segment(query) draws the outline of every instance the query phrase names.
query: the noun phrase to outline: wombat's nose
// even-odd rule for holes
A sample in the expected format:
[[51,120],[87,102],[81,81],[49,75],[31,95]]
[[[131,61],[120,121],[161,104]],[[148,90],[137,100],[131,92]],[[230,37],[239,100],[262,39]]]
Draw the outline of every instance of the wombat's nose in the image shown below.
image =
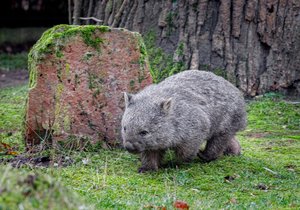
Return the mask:
[[131,153],[136,153],[137,151],[137,149],[133,146],[134,145],[128,142],[126,142],[124,146],[125,146],[126,150]]

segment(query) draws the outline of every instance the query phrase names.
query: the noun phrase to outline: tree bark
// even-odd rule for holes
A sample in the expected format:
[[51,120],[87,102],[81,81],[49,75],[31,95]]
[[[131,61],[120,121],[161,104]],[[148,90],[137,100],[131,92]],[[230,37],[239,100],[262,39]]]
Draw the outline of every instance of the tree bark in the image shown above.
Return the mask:
[[[80,20],[79,18],[82,12],[85,12],[85,9],[84,11],[82,5],[83,1],[84,0],[74,0],[74,4],[73,15],[74,20],[73,24],[75,25],[79,25],[80,24]],[[85,0],[84,2],[86,2]]]
[[68,0],[68,20],[69,24],[72,24],[73,20],[72,22],[72,4],[71,0]]
[[[157,34],[157,46],[162,47],[166,53],[174,55],[174,60],[179,59],[176,50],[180,44],[184,44],[183,53],[181,57],[189,69],[205,69],[221,74],[238,87],[247,95],[253,96],[270,91],[279,91],[300,96],[300,0],[176,0],[130,0],[97,0],[92,2],[96,9],[92,11],[92,16],[104,21],[103,24],[118,27],[124,27],[130,30],[146,34],[151,30]],[[88,16],[82,8],[81,15]],[[74,7],[74,13],[78,12]],[[77,19],[73,19],[75,24]],[[90,0],[81,0],[85,2]]]

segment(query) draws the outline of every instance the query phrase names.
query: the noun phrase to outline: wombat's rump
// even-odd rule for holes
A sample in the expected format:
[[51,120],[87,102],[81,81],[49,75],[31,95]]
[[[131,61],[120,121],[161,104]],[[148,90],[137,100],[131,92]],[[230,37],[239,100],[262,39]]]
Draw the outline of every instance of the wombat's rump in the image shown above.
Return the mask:
[[[197,155],[206,161],[211,161],[223,155],[236,155],[240,154],[240,146],[235,137],[235,133],[245,128],[246,124],[246,116],[244,99],[239,90],[226,80],[209,72],[194,70],[188,70],[170,77],[158,84],[150,85],[140,92],[134,95],[124,93],[126,108],[122,120],[122,130],[123,144],[128,151],[134,153],[141,153],[142,165],[139,171],[157,170],[161,163],[164,154],[167,149],[174,149],[177,157],[183,161],[188,161],[194,159]],[[206,141],[206,146],[203,152],[199,152],[200,145]]]

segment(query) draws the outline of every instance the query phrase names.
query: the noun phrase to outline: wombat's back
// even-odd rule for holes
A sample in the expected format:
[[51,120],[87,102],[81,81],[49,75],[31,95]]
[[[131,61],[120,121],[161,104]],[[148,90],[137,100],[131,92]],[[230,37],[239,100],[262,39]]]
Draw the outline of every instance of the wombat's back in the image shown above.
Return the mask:
[[182,100],[186,100],[192,102],[194,101],[197,105],[200,101],[200,104],[208,104],[216,106],[237,100],[243,100],[243,99],[239,90],[229,82],[221,77],[209,72],[196,70],[187,70],[169,77],[160,83],[156,85],[151,86],[142,91],[149,95],[160,98],[171,97],[175,99]]
[[244,99],[240,91],[233,85],[223,78],[209,72],[196,70],[187,70],[170,77],[166,79],[157,85],[153,85],[143,90],[140,96],[151,96],[149,100],[155,100],[160,101],[161,99],[172,98],[176,109],[180,112],[185,111],[179,109],[181,108],[175,106],[179,104],[185,103],[191,106],[196,106],[203,110],[209,117],[213,126],[217,129],[230,129],[234,132],[243,129],[246,125],[246,116]]

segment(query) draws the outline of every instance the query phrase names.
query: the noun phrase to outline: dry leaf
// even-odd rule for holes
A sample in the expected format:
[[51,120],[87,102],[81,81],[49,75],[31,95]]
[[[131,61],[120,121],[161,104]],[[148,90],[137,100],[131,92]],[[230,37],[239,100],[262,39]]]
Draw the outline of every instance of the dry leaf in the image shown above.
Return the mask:
[[1,142],[0,141],[0,145],[5,149],[11,149],[11,146],[8,144]]
[[14,151],[13,150],[13,149],[10,145],[6,143],[0,142],[0,152],[2,152],[1,155],[14,155],[14,156],[18,155],[18,152]]
[[18,152],[9,150],[9,151],[6,152],[7,155],[12,155],[17,156],[19,153]]
[[237,202],[236,198],[231,198],[229,202],[233,204],[236,204]]
[[188,210],[189,208],[189,206],[186,202],[178,200],[176,201],[175,201],[173,205],[176,209],[183,210]]

